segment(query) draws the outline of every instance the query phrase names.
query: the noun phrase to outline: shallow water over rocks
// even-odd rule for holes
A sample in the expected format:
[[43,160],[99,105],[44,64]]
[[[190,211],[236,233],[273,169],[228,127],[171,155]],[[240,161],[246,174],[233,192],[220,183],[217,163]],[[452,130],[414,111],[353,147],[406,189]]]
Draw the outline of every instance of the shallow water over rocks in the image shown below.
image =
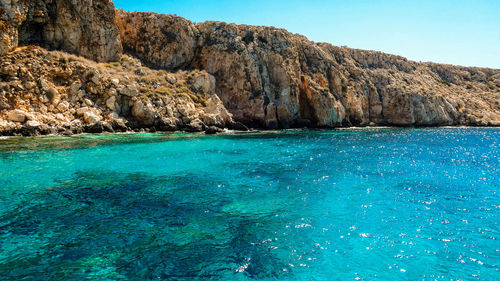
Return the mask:
[[11,138],[0,140],[0,280],[161,280],[353,280],[409,280],[432,279],[494,280],[499,274],[500,255],[499,214],[500,129],[377,129],[326,131],[290,131],[211,136],[176,134],[115,135],[28,139]]

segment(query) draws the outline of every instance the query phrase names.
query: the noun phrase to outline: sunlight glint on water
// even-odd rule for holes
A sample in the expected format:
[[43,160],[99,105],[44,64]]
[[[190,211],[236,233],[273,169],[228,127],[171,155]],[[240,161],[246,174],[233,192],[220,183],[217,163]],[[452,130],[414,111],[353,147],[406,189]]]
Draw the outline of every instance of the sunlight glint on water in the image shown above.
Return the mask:
[[495,280],[500,276],[499,209],[500,130],[496,129],[374,129],[325,132],[290,132],[203,137],[187,135],[91,136],[53,139],[0,139],[0,280],[32,279],[37,280],[160,280],[164,279],[189,280],[194,278],[220,280],[452,280]]

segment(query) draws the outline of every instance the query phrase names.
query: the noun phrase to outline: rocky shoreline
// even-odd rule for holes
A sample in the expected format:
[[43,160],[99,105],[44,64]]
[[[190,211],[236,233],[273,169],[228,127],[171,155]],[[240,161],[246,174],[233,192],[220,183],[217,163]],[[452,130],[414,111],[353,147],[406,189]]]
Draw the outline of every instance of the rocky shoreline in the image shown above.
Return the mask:
[[500,126],[500,70],[414,62],[401,57],[378,52],[358,50],[312,42],[303,36],[290,33],[283,29],[230,24],[218,22],[193,23],[177,16],[130,12],[115,9],[113,3],[107,0],[81,1],[59,0],[3,0],[0,7],[0,135],[68,135],[84,133],[139,131],[179,131],[217,133],[226,128],[237,130],[262,129],[363,127],[368,126],[422,127],[449,126]]
[[0,122],[0,135],[21,135],[28,136],[54,134],[67,135],[85,133],[140,131],[178,131],[217,133],[226,128],[245,130],[245,126],[233,120],[214,91],[214,78],[204,71],[179,71],[175,73],[143,67],[139,60],[123,55],[118,62],[108,63],[98,63],[73,55],[56,51],[48,51],[39,47],[26,47],[16,49],[0,58],[0,71],[7,79],[0,83],[1,94],[0,107],[3,118]]

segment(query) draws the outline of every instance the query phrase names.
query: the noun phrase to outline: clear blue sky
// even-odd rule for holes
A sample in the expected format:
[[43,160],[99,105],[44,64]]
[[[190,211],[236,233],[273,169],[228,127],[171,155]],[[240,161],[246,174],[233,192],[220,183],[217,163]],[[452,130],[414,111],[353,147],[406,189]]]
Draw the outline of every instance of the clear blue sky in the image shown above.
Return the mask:
[[150,11],[159,13],[176,14],[195,22],[212,20],[244,24],[274,26],[286,29],[294,33],[300,33],[317,42],[327,42],[335,45],[363,49],[376,50],[401,55],[416,61],[430,61],[469,66],[500,68],[500,0],[422,0],[418,1],[392,0],[381,1],[373,0],[334,0],[330,1],[266,0],[241,1],[213,0],[114,0],[115,6],[130,11]]

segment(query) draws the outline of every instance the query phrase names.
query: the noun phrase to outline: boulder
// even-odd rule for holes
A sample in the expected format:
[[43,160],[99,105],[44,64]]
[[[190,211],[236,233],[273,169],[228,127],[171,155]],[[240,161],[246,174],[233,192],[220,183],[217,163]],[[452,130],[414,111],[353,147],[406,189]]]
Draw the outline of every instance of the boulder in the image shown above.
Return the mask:
[[115,111],[116,109],[116,104],[115,106],[116,101],[116,97],[115,96],[111,96],[110,98],[106,100],[106,105],[110,110]]
[[137,89],[130,87],[127,87],[123,88],[120,92],[120,94],[125,95],[123,96],[134,97],[138,95],[138,93]]
[[45,79],[40,79],[40,86],[42,90],[46,92],[48,91],[50,87],[48,83]]
[[131,114],[142,124],[148,126],[150,126],[154,124],[155,118],[156,113],[153,106],[149,103],[146,104],[139,100],[138,100],[133,103]]
[[53,105],[58,105],[58,104],[60,100],[60,95],[57,89],[53,88],[54,87],[49,87],[46,93],[49,100]]
[[211,135],[223,132],[223,130],[219,128],[214,126],[211,126],[205,129],[205,134],[210,135]]
[[175,131],[179,129],[179,123],[180,123],[178,119],[174,117],[163,117],[158,121],[156,125],[156,129],[160,131]]
[[84,119],[87,124],[94,124],[100,121],[101,121],[102,117],[96,114],[95,112],[91,111],[85,111],[83,114]]
[[205,126],[203,122],[199,119],[192,119],[187,125],[186,123],[185,130],[188,132],[200,132],[204,131],[206,127]]
[[216,82],[215,77],[205,72],[202,72],[195,76],[190,79],[190,83],[194,91],[200,93],[204,93],[211,94],[215,92]]
[[85,104],[89,106],[93,106],[94,104],[90,99],[86,98],[85,97],[84,102]]
[[29,127],[33,128],[40,127],[41,125],[41,123],[37,121],[31,120],[26,122],[26,126]]
[[65,112],[69,110],[69,106],[70,106],[68,102],[64,101],[62,102],[61,102],[57,105],[57,109],[61,112]]
[[107,118],[109,121],[112,127],[115,131],[124,132],[128,130],[128,128],[126,124],[126,120],[122,118],[120,118],[118,114],[114,113],[110,113]]
[[7,115],[8,120],[16,122],[24,122],[26,118],[26,112],[25,112],[21,110],[17,110],[17,109],[15,110],[9,111]]
[[84,113],[91,110],[90,109],[89,107],[80,107],[82,108],[78,108],[76,111],[77,115],[82,116],[83,116]]
[[165,78],[167,82],[169,82],[171,84],[175,84],[177,81],[176,77],[170,74],[166,74]]

